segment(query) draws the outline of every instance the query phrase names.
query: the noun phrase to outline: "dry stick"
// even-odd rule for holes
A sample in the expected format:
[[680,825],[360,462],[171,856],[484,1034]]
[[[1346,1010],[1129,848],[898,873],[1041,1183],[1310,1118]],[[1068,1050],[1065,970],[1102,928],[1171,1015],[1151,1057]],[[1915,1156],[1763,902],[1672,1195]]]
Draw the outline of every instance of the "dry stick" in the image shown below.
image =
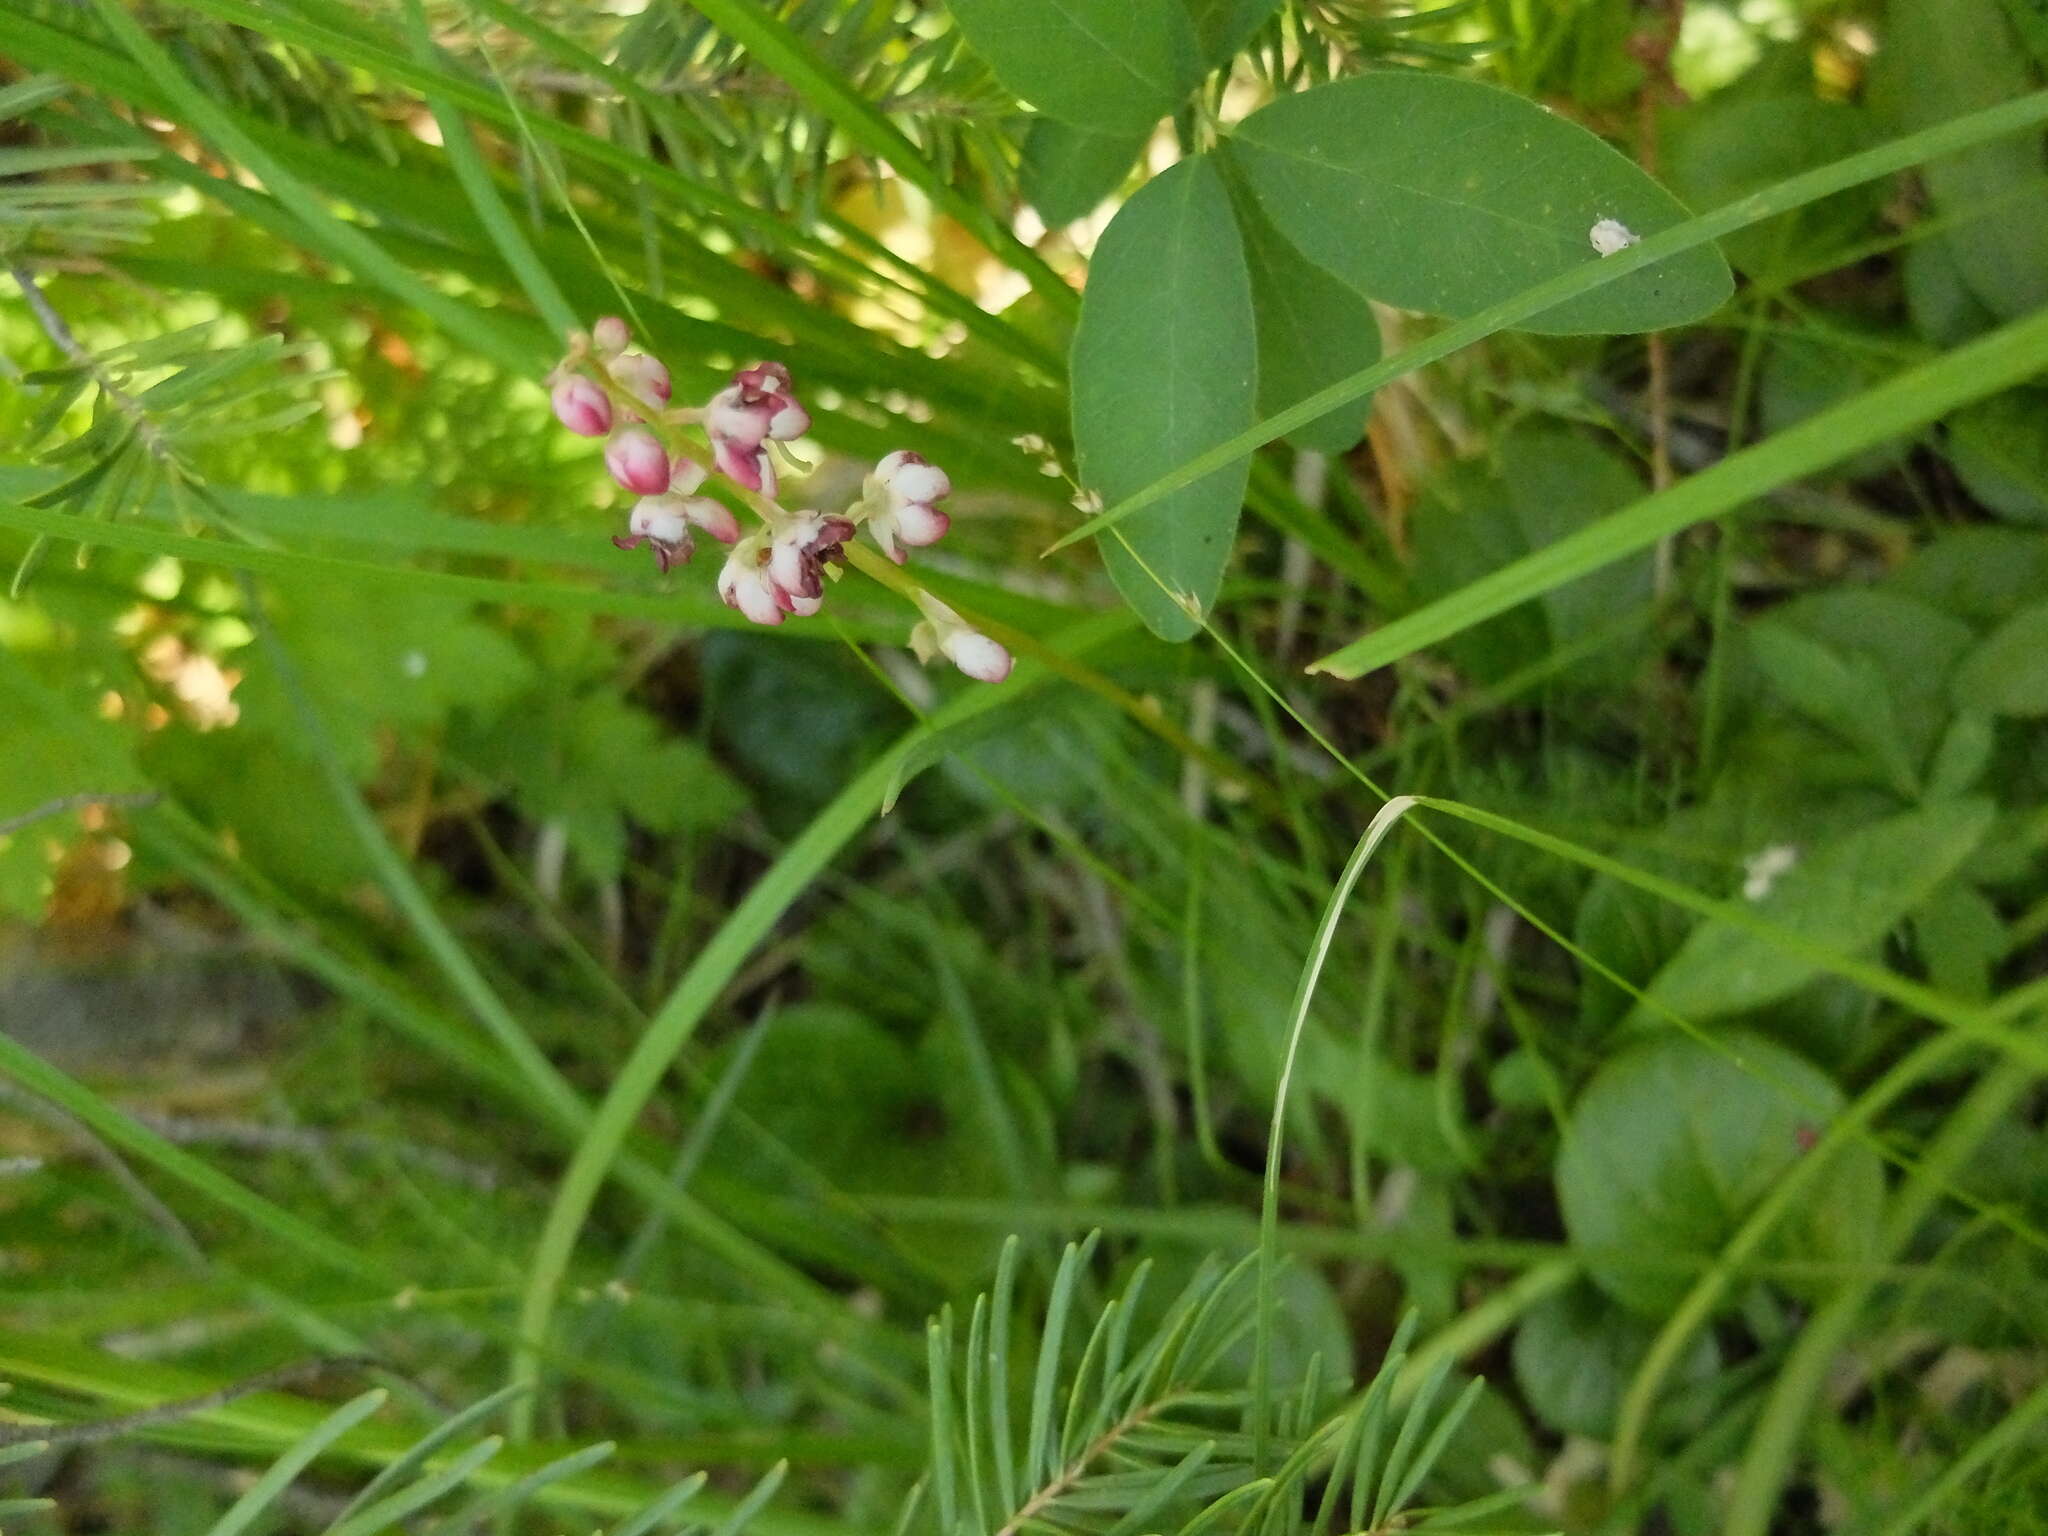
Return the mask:
[[42,292],[32,273],[20,263],[9,261],[5,269],[20,288],[23,298],[45,334],[72,362],[90,374],[108,401],[135,423],[136,433],[152,456],[169,466],[174,456],[160,429],[137,400],[125,392],[91,353],[76,338],[69,327]]
[[187,1261],[201,1269],[209,1268],[211,1262],[202,1246],[174,1211],[141,1180],[114,1149],[65,1109],[11,1083],[0,1082],[0,1103],[8,1103],[49,1123],[83,1147]]
[[1001,1528],[997,1536],[1015,1536],[1042,1511],[1072,1489],[1092,1463],[1124,1437],[1176,1403],[1175,1397],[1168,1397],[1135,1410],[1122,1421],[1108,1429],[1094,1442],[1085,1448],[1051,1481],[1035,1492]]
[[[1671,71],[1671,56],[1677,42],[1683,7],[1670,0],[1653,0],[1653,8],[1663,12],[1656,32],[1639,40],[1638,52],[1647,74],[1638,96],[1638,160],[1647,176],[1657,177],[1660,159],[1656,112],[1660,96],[1677,95]],[[1656,330],[1647,339],[1648,383],[1652,489],[1661,493],[1674,483],[1670,446],[1671,420],[1668,347],[1664,333]],[[1672,574],[1672,541],[1668,538],[1659,543],[1655,563],[1655,589],[1660,597],[1668,590]]]
[[317,1357],[284,1365],[201,1395],[110,1418],[69,1425],[45,1424],[0,1424],[0,1446],[34,1442],[52,1446],[94,1444],[221,1407],[255,1393],[283,1390],[336,1371],[374,1366],[380,1363],[368,1356]]
[[70,811],[97,805],[125,808],[144,808],[155,804],[162,798],[158,791],[133,792],[82,792],[55,798],[16,816],[0,821],[0,837],[8,836],[35,822]]

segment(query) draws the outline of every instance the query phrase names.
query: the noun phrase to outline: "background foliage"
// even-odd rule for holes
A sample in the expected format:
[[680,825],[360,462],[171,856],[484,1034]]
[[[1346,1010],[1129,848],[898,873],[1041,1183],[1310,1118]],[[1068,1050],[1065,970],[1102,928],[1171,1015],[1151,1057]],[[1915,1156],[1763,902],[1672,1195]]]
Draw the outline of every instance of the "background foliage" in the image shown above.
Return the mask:
[[[910,1531],[2035,1532],[2048,1523],[2048,1036],[2042,1026],[2048,719],[2048,14],[2033,0],[1065,0],[657,0],[643,6],[467,0],[15,0],[0,17],[0,552],[15,578],[0,611],[0,1524],[26,1532]],[[884,452],[917,449],[951,474],[955,528],[920,571],[1020,656],[994,689],[909,662],[905,602],[854,575],[820,618],[752,631],[695,570],[662,579],[606,543],[621,514],[590,446],[555,430],[541,381],[570,326],[625,313],[694,403],[761,357],[785,361],[810,404],[818,501],[842,501]],[[1589,229],[1611,217],[1643,243],[1596,258]]]

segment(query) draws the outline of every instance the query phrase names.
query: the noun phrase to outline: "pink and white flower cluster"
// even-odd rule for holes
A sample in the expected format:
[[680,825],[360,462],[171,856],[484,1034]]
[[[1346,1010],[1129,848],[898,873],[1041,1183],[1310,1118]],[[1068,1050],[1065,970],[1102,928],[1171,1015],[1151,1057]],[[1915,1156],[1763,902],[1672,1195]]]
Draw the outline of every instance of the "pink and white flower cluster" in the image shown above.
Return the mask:
[[[860,497],[841,514],[782,507],[779,455],[801,468],[787,447],[811,429],[787,367],[771,360],[741,370],[702,409],[672,408],[670,371],[657,357],[631,349],[631,331],[618,317],[607,317],[571,339],[570,353],[550,376],[553,409],[562,424],[577,435],[605,439],[604,461],[615,482],[638,498],[629,513],[627,533],[612,540],[622,550],[648,544],[662,574],[690,561],[699,532],[729,548],[716,585],[721,599],[756,624],[773,625],[820,611],[829,579],[838,579],[848,544],[864,524],[889,560],[904,565],[908,549],[933,545],[950,529],[950,517],[938,507],[953,489],[945,472],[912,451],[891,452],[867,475]],[[1012,660],[1002,645],[971,628],[960,615],[919,587],[912,589],[924,618],[912,629],[911,646],[923,662],[942,654],[968,676],[995,683],[1008,676]],[[712,465],[761,524],[748,534],[727,502],[704,492],[712,472],[690,455],[684,434],[694,427],[708,443]]]

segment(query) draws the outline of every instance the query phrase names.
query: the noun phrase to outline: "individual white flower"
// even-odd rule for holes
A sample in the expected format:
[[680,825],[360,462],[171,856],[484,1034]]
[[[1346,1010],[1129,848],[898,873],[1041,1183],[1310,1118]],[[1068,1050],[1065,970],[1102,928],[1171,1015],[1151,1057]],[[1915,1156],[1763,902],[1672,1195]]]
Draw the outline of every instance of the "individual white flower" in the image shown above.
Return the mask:
[[579,375],[570,375],[559,380],[551,392],[551,403],[558,420],[571,431],[584,437],[601,437],[609,433],[613,424],[613,411],[609,398],[599,385]]
[[771,626],[781,624],[785,610],[780,591],[769,573],[770,542],[765,530],[740,541],[730,552],[717,580],[717,590],[721,600],[752,622]]
[[906,450],[887,455],[866,480],[862,502],[868,527],[886,556],[899,565],[906,561],[905,547],[923,547],[937,542],[950,529],[950,516],[939,510],[936,504],[950,494],[951,482],[945,473],[920,455]]
[[644,497],[637,501],[630,516],[628,535],[612,537],[614,545],[623,550],[634,550],[643,542],[650,542],[658,569],[665,574],[676,565],[687,563],[694,550],[685,498],[669,494]]
[[625,321],[617,316],[605,316],[597,320],[593,325],[591,333],[592,346],[599,356],[608,358],[617,356],[630,342],[630,332]]
[[644,496],[659,495],[668,489],[671,476],[670,462],[660,442],[643,427],[630,427],[614,435],[607,444],[604,457],[613,478],[625,489]]
[[1013,666],[1013,658],[1003,646],[989,637],[973,630],[963,629],[941,638],[940,646],[942,651],[962,673],[973,679],[993,684],[1005,681]]

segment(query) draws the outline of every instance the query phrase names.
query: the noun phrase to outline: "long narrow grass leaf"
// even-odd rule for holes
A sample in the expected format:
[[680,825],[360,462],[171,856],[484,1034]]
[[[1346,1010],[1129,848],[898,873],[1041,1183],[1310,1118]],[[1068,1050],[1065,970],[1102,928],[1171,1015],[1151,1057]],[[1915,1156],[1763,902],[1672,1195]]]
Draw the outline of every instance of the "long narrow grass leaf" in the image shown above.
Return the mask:
[[1279,1183],[1290,1085],[1310,1009],[1341,918],[1352,891],[1386,835],[1416,802],[1404,795],[1388,801],[1373,818],[1357,842],[1325,907],[1295,992],[1269,1129],[1261,1208],[1252,1392],[1254,1470],[1264,1473],[1271,1430],[1272,1344],[1276,1305],[1275,1277],[1278,1258]]
[[491,1436],[466,1449],[448,1465],[334,1523],[323,1536],[374,1536],[395,1526],[469,1480],[473,1473],[493,1459],[504,1446],[501,1437]]
[[449,1416],[424,1435],[404,1454],[390,1462],[343,1507],[336,1520],[346,1519],[423,1466],[439,1449],[482,1423],[517,1395],[516,1388],[501,1388]]
[[246,1491],[207,1532],[205,1536],[238,1536],[251,1527],[318,1457],[347,1432],[382,1407],[389,1395],[385,1389],[377,1388],[364,1393],[335,1410],[291,1445]]

